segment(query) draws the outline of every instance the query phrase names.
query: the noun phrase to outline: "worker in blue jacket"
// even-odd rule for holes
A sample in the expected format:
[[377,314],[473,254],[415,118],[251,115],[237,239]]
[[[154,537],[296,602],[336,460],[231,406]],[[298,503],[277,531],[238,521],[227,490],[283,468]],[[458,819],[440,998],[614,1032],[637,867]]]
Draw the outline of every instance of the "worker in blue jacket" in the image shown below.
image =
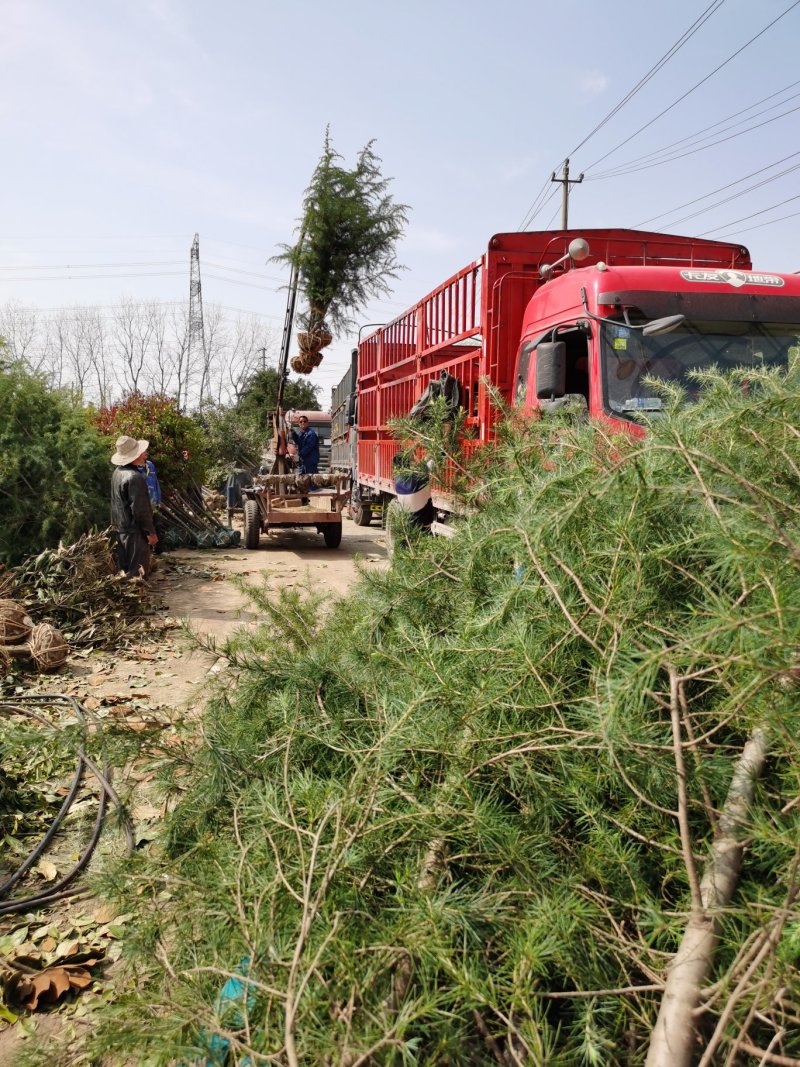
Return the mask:
[[310,425],[307,417],[301,415],[298,419],[299,430],[292,430],[291,437],[297,449],[300,474],[308,475],[317,474],[320,456],[319,442],[317,434]]
[[155,509],[161,505],[161,493],[160,486],[155,466],[152,460],[147,459],[145,464],[139,468],[145,478],[152,507]]
[[145,479],[153,513],[154,526],[159,539],[153,549],[155,554],[160,555],[163,551],[165,528],[160,509],[162,497],[159,481],[154,463],[148,457],[144,464],[137,466]]

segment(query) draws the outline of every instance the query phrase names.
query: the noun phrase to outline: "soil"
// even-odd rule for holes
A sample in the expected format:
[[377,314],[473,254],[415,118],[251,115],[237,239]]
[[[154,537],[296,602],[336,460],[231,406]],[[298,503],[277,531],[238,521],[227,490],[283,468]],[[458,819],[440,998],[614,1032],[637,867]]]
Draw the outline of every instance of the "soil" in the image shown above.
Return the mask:
[[[238,628],[256,626],[259,620],[250,603],[232,578],[238,576],[255,585],[266,581],[267,589],[308,588],[336,597],[349,591],[358,576],[358,569],[385,568],[388,564],[385,532],[375,527],[362,528],[345,518],[341,547],[328,550],[317,533],[290,530],[262,537],[259,549],[181,550],[160,555],[150,583],[160,603],[156,616],[163,629],[160,639],[135,644],[121,653],[80,652],[70,658],[66,667],[38,687],[43,692],[72,694],[102,720],[123,721],[133,730],[169,732],[175,722],[199,719],[211,685],[224,677],[228,663],[216,648]],[[93,987],[46,1011],[25,1015],[9,1026],[0,1019],[0,1067],[16,1063],[31,1036],[56,1041],[71,1062],[81,1062],[81,1033],[91,1022],[92,1000],[113,998],[114,964],[101,972]],[[110,936],[103,901],[86,895],[77,903],[68,899],[27,921],[21,916],[0,917],[0,941],[25,925],[40,930],[49,923],[66,939],[124,937],[124,930]],[[116,789],[128,799],[137,845],[154,837],[164,809],[157,797],[148,791],[148,777],[134,766],[115,776]],[[66,853],[74,849],[74,842],[62,842],[63,863],[56,846],[51,857],[61,871],[69,868]],[[198,647],[187,631],[199,636],[204,647]]]

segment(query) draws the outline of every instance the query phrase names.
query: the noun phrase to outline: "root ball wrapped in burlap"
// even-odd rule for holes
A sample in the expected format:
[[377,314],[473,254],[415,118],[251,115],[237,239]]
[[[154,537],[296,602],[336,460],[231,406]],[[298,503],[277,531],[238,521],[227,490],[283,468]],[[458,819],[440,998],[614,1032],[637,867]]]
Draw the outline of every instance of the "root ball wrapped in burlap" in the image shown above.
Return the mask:
[[32,620],[27,614],[24,608],[13,600],[5,599],[0,599],[0,644],[21,642],[28,638],[33,627]]
[[298,345],[301,353],[315,353],[328,346],[332,343],[332,333],[324,326],[316,328],[311,328],[305,331],[299,332],[297,336]]
[[302,352],[298,355],[292,358],[291,363],[292,369],[299,374],[310,374],[312,370],[322,362],[322,354],[318,351],[314,352]]
[[69,651],[69,647],[61,632],[49,624],[44,623],[33,627],[28,644],[28,649],[31,659],[38,670],[44,672],[57,670],[65,664]]
[[312,320],[306,329],[297,333],[297,340],[300,351],[291,361],[292,369],[299,374],[308,374],[322,362],[321,350],[331,344],[333,339],[332,333],[321,318],[322,312],[318,311],[312,316]]

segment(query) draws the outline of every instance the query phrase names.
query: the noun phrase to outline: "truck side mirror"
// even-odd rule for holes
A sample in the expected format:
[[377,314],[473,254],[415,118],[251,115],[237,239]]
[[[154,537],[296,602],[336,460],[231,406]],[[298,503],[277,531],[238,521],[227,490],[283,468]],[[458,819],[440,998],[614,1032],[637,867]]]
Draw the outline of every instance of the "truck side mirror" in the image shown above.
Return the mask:
[[356,422],[357,398],[357,394],[354,390],[347,398],[346,407],[346,424],[349,426],[353,426]]
[[536,349],[536,394],[538,400],[549,400],[564,397],[566,382],[566,344],[562,341],[540,343]]

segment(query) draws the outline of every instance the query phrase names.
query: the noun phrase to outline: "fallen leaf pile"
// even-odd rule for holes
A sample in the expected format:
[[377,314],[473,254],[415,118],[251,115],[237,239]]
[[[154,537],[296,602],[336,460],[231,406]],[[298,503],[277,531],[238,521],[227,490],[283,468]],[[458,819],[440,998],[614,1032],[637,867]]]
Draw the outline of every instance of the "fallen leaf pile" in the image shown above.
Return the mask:
[[129,914],[117,916],[112,906],[100,904],[91,915],[80,913],[33,929],[25,923],[0,938],[0,1021],[13,1022],[20,1011],[34,1012],[41,1011],[74,999],[71,995],[94,987],[103,966],[117,960],[121,954],[125,923],[133,916]]

